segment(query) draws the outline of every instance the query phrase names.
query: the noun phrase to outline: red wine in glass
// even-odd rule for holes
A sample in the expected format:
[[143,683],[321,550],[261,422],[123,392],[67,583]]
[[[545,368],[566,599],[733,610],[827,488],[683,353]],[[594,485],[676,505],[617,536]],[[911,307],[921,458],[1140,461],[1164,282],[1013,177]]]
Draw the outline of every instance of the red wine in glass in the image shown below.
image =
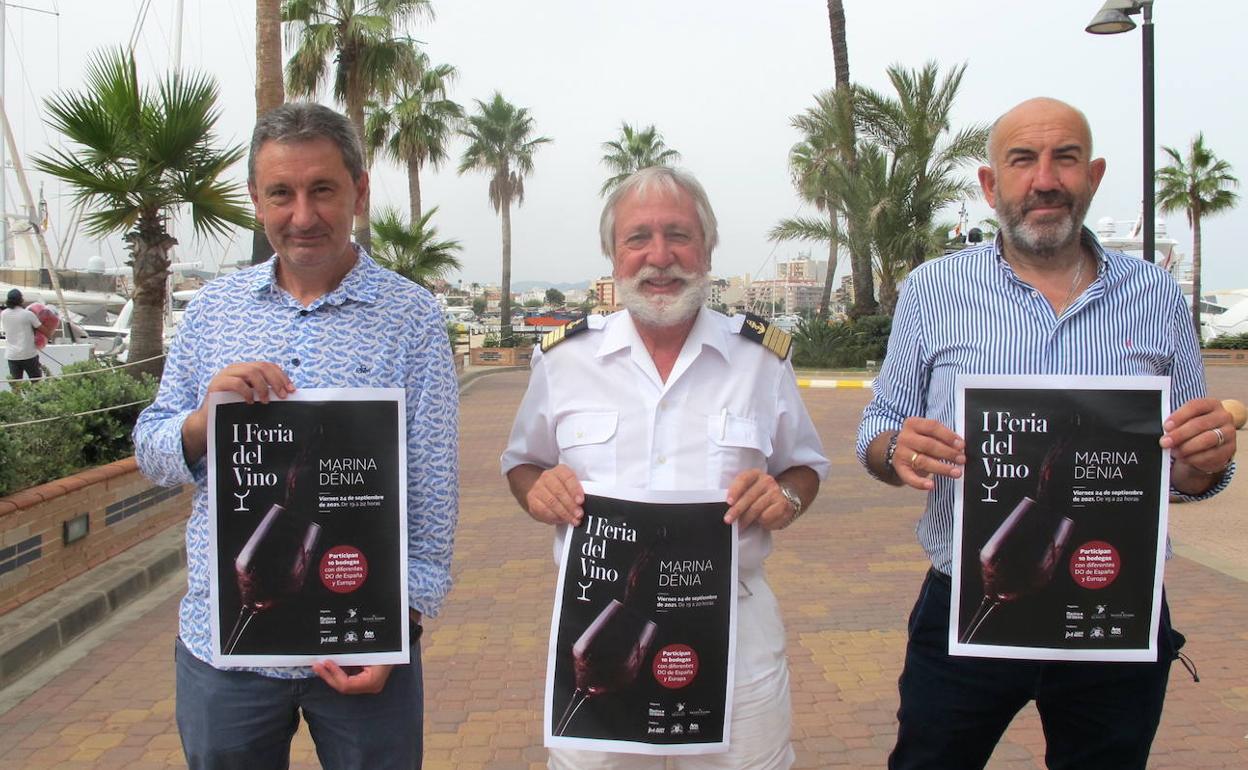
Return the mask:
[[575,642],[572,648],[576,688],[573,696],[553,732],[557,736],[563,735],[572,719],[587,699],[625,689],[635,681],[642,667],[657,630],[656,624],[635,610],[613,598]]
[[235,574],[242,604],[238,619],[223,648],[224,654],[232,654],[247,627],[256,614],[270,610],[301,591],[312,563],[321,528],[318,524],[292,513],[281,505],[274,504],[246,542],[235,561]]
[[960,638],[961,644],[969,643],[991,613],[1002,604],[1036,593],[1048,585],[1071,537],[1075,523],[1068,517],[1055,515],[1029,497],[1024,497],[1000,525],[980,550],[980,565],[985,597]]

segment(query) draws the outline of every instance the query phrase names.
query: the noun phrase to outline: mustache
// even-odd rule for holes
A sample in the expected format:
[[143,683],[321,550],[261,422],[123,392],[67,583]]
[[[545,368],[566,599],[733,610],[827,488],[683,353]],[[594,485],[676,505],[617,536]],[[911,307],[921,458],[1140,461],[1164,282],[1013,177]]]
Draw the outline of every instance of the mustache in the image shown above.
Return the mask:
[[1063,206],[1074,209],[1074,198],[1069,194],[1059,190],[1030,193],[1024,201],[1023,208],[1024,213],[1035,208],[1046,208],[1058,206]]
[[659,268],[651,265],[643,266],[631,278],[638,283],[655,278],[674,278],[686,281],[690,281],[700,276],[702,272],[686,270],[675,263],[664,268]]

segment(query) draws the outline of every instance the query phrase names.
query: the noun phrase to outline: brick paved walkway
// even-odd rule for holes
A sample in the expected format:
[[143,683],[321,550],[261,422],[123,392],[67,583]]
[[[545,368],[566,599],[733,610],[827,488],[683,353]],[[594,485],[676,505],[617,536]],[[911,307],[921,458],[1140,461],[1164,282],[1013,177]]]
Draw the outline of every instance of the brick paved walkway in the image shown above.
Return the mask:
[[[851,455],[852,437],[868,391],[840,390],[803,392],[833,459],[833,476],[809,514],[797,526],[780,534],[767,569],[785,613],[794,686],[795,734],[799,768],[881,767],[893,740],[896,685],[904,644],[905,620],[927,563],[912,534],[920,495],[867,481]],[[544,767],[540,725],[542,680],[554,577],[549,529],[529,521],[510,499],[496,464],[527,375],[507,372],[477,380],[465,393],[461,433],[462,521],[457,543],[456,585],[441,617],[428,622],[424,653],[427,696],[426,769],[515,770]],[[172,655],[176,598],[171,595],[0,717],[0,768],[124,768],[131,770],[184,766],[173,722]],[[1188,651],[1201,670],[1199,685],[1177,666],[1150,768],[1248,767],[1248,583],[1182,557],[1169,563],[1167,585],[1178,628],[1189,635]],[[1042,767],[1043,741],[1034,709],[1027,707],[1010,729],[989,766],[1006,769]],[[1184,520],[1197,522],[1192,539],[1246,541],[1239,529],[1201,533],[1204,511],[1242,523],[1244,509],[1222,510],[1215,501],[1177,509]],[[295,770],[317,767],[307,736],[301,731],[295,746]]]

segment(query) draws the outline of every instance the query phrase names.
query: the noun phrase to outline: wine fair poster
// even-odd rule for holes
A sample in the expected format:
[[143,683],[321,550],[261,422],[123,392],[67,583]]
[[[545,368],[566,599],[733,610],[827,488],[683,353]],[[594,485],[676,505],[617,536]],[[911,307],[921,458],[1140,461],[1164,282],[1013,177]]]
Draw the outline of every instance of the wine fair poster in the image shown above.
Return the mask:
[[402,389],[347,388],[323,389],[308,388],[268,403],[246,403],[235,394],[211,393],[208,448],[213,664],[220,666],[303,666],[329,658],[342,665],[408,663],[405,395]]
[[569,530],[564,542],[550,639],[545,704],[545,746],[655,755],[709,754],[728,749],[735,658],[737,578],[737,525],[724,525],[725,492],[614,490],[587,482],[582,525]]
[[951,654],[982,657],[1085,661],[1156,661],[1168,511],[1169,453],[1159,446],[1164,416],[1169,414],[1169,377],[1014,376],[975,375],[958,377],[956,430],[965,440],[966,465],[955,492],[953,576],[949,646]]

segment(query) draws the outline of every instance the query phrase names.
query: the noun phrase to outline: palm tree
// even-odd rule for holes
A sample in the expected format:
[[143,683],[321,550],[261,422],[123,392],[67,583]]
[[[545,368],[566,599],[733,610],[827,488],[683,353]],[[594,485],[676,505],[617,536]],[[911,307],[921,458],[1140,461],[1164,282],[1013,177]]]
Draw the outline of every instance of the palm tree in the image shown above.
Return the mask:
[[1197,339],[1201,340],[1201,323],[1200,318],[1202,251],[1201,221],[1204,216],[1228,210],[1237,204],[1238,195],[1230,190],[1239,186],[1239,180],[1233,175],[1231,165],[1219,158],[1204,145],[1203,131],[1192,140],[1186,158],[1173,148],[1163,146],[1163,150],[1170,158],[1170,164],[1157,171],[1156,178],[1160,186],[1157,195],[1157,207],[1164,213],[1184,210],[1192,233],[1192,317]]
[[929,235],[938,212],[947,205],[975,194],[978,186],[970,179],[958,175],[965,164],[986,161],[988,125],[973,124],[952,134],[950,115],[966,66],[959,66],[940,79],[936,63],[929,62],[920,70],[909,70],[897,64],[887,70],[897,97],[887,96],[866,88],[860,88],[855,105],[859,124],[863,131],[890,154],[893,167],[889,172],[912,182],[895,203],[904,207],[898,220],[904,232],[897,234],[909,242],[902,247],[908,252],[909,268],[916,267],[933,255]]
[[455,68],[448,64],[432,65],[424,52],[418,54],[419,77],[413,81],[401,83],[394,102],[389,105],[374,105],[366,117],[364,139],[370,153],[381,151],[390,158],[407,166],[410,204],[409,221],[418,223],[423,217],[419,174],[426,162],[436,168],[446,159],[449,141],[465,115],[460,105],[447,98],[447,88],[457,74]]
[[122,231],[129,251],[134,280],[134,309],[130,345],[131,361],[153,360],[138,367],[158,376],[162,370],[163,314],[170,261],[167,254],[177,242],[168,232],[166,211],[188,204],[195,235],[227,236],[231,224],[254,229],[244,188],[225,180],[227,170],[246,155],[243,145],[217,149],[215,129],[220,114],[216,81],[207,75],[180,71],[169,73],[157,88],[140,88],[134,56],[120,49],[95,53],[88,66],[85,90],[62,92],[45,100],[49,124],[77,146],[72,152],[57,150],[35,158],[36,169],[70,183],[77,204],[95,209],[83,218],[88,234],[98,237]]
[[542,136],[533,138],[533,121],[526,108],[517,107],[504,99],[501,93],[496,92],[489,103],[476,99],[477,113],[469,117],[461,133],[470,143],[464,152],[457,171],[461,175],[469,171],[481,171],[490,175],[488,192],[490,203],[501,218],[502,238],[502,273],[500,307],[501,336],[505,339],[511,335],[510,293],[511,275],[511,207],[513,202],[522,206],[524,198],[524,177],[533,172],[533,155],[541,145],[551,142],[550,138]]
[[620,135],[617,139],[601,144],[605,152],[602,161],[614,175],[605,181],[599,193],[604,196],[617,187],[632,174],[642,169],[655,166],[667,166],[680,160],[680,153],[673,149],[667,148],[664,141],[652,123],[639,131],[626,123],[622,123]]
[[371,219],[375,249],[373,257],[381,265],[428,289],[436,279],[444,279],[449,272],[460,269],[461,264],[455,253],[462,251],[462,245],[456,240],[439,240],[437,229],[430,222],[438,207],[433,207],[411,226],[403,220],[397,209],[385,208]]
[[[286,70],[287,88],[292,95],[315,96],[330,75],[329,59],[333,59],[333,95],[343,105],[358,134],[363,138],[365,105],[371,99],[389,99],[405,79],[418,77],[418,53],[412,39],[398,35],[406,24],[423,16],[432,18],[433,12],[429,0],[284,0],[282,18],[287,24],[288,43],[295,48]],[[366,249],[370,244],[370,229],[367,214],[356,218],[355,238]],[[369,211],[367,194],[364,211]]]
[[843,242],[849,249],[855,300],[849,314],[854,318],[878,313],[872,269],[871,245],[866,220],[867,210],[860,206],[850,207],[847,198],[862,199],[851,194],[850,188],[856,184],[858,158],[854,111],[856,87],[848,86],[826,91],[816,96],[816,105],[791,119],[791,123],[804,137],[790,151],[790,168],[795,186],[801,198],[828,216],[825,222],[800,217],[781,221],[769,234],[773,240],[808,240],[829,243],[829,264],[819,311],[821,317],[826,318],[839,247]]
[[[258,117],[284,103],[285,98],[282,71],[281,0],[256,0],[256,66],[257,70],[256,95],[256,113]],[[253,232],[252,263],[257,264],[266,260],[274,253],[262,228],[258,228]]]

